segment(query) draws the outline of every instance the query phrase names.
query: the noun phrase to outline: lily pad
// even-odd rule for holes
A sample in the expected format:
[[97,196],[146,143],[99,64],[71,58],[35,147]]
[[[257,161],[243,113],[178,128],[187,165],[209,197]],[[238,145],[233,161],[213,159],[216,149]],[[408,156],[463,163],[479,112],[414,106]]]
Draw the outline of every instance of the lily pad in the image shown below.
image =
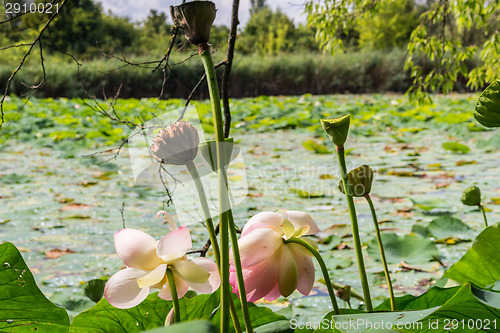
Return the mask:
[[469,281],[479,287],[484,288],[497,282],[500,278],[500,223],[488,227],[479,234],[475,240],[470,250],[457,262],[453,265],[445,272],[444,277],[448,278],[461,283]]
[[[429,239],[411,235],[399,236],[393,233],[386,233],[381,235],[383,245],[388,263],[398,263],[402,261],[411,264],[425,263],[431,260],[440,254],[435,244]],[[380,261],[380,255],[377,241],[375,237],[368,245],[367,253],[377,261]]]
[[451,152],[465,154],[469,152],[470,150],[471,149],[467,146],[463,144],[456,142],[446,142],[442,144],[442,147],[446,150],[453,151]]
[[303,142],[303,146],[306,150],[313,151],[316,153],[321,154],[328,154],[332,152],[324,145],[313,140],[307,140]]
[[439,240],[450,238],[457,238],[463,240],[469,240],[474,238],[474,231],[467,225],[460,220],[449,215],[445,215],[435,219],[428,224],[427,229],[430,235],[436,239]]

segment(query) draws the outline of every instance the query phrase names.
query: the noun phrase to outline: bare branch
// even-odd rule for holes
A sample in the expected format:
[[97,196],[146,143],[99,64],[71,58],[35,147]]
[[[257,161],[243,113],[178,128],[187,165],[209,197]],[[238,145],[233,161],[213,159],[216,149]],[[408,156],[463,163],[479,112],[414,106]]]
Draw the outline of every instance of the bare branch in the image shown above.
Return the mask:
[[224,134],[225,138],[229,137],[231,121],[231,116],[229,102],[229,82],[230,76],[234,55],[235,44],[237,32],[237,27],[239,23],[238,15],[239,9],[239,0],[233,0],[230,33],[229,31],[228,46],[224,71],[222,77],[222,96],[224,115]]
[[[8,80],[2,97],[0,100],[0,111],[1,115],[0,124],[0,129],[2,128],[4,121],[4,103],[9,91],[12,82],[15,77],[21,69],[32,51],[36,43],[41,43],[41,38],[44,33],[48,28],[51,23],[60,12],[66,3],[67,0],[63,0],[59,7],[59,11],[54,12],[47,21],[33,41],[29,44],[29,48],[21,60],[17,67],[12,73]],[[43,63],[43,55],[41,54],[42,67],[45,75],[45,69]],[[38,88],[32,88],[35,90]],[[42,81],[43,83],[45,76]],[[39,48],[41,49],[41,44]]]

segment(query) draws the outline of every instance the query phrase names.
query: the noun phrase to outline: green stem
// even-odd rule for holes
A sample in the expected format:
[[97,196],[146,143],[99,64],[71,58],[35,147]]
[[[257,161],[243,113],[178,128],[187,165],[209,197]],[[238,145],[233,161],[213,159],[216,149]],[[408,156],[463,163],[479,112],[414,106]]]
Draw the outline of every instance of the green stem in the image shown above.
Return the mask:
[[488,224],[485,211],[484,207],[480,204],[478,204],[479,209],[482,211],[483,216],[486,228],[487,226],[488,228]]
[[174,312],[174,322],[176,323],[180,322],[180,317],[179,302],[177,294],[175,282],[173,274],[171,270],[167,268],[166,272],[168,283],[170,287],[172,297]]
[[352,195],[349,194],[348,187],[347,172],[345,160],[345,156],[344,147],[337,147],[337,154],[339,159],[339,163],[341,170],[341,175],[343,183],[344,191],[346,198],[349,210],[352,228],[353,239],[354,243],[357,260],[358,267],[360,275],[364,298],[366,306],[367,312],[372,312],[373,310],[367,276],[363,258],[363,254],[362,251],[356,212]]
[[197,169],[192,160],[186,164],[188,170],[191,175],[196,187],[200,201],[201,206],[207,229],[214,253],[215,260],[220,270],[220,250],[215,231],[209,208],[205,190],[199,174]]
[[[221,317],[220,332],[225,333],[229,331],[229,322],[228,309],[232,300],[231,297],[231,287],[229,281],[229,241],[228,237],[229,229],[231,229],[231,236],[233,240],[234,224],[230,227],[232,216],[228,193],[228,188],[225,164],[223,160],[222,148],[221,143],[225,142],[223,130],[223,122],[221,106],[216,74],[211,54],[208,45],[199,45],[201,59],[205,70],[211,103],[213,116],[216,144],[216,153],[219,195],[220,231],[221,255],[221,265],[220,269],[221,283]],[[254,332],[251,325],[245,294],[245,297],[240,297],[241,304],[247,332]],[[240,258],[235,256],[235,260],[241,266]],[[237,238],[233,245],[233,250],[237,245]],[[241,271],[236,274],[242,277]],[[244,288],[244,284],[240,284]]]
[[336,299],[335,295],[326,266],[321,256],[316,248],[315,248],[305,240],[298,238],[292,237],[284,241],[287,243],[295,243],[300,245],[306,248],[310,253],[314,255],[320,266],[328,291],[334,311],[337,316],[340,312]]
[[[186,164],[186,165],[191,175],[196,186],[199,198],[210,239],[214,253],[215,260],[218,268],[219,272],[221,271],[220,254],[220,250],[210,212],[206,195],[203,184],[201,180],[197,169],[194,163],[191,161]],[[230,312],[231,316],[235,329],[235,331],[239,333],[242,332],[241,328],[234,304],[232,298],[230,298]]]
[[243,316],[247,333],[253,333],[252,323],[251,323],[249,311],[247,305],[247,301],[244,281],[240,256],[237,236],[235,226],[234,219],[231,209],[228,214],[229,216],[229,230],[230,234],[234,260],[237,278],[240,300],[242,307]]
[[391,310],[395,312],[395,300],[393,288],[391,279],[390,274],[387,263],[384,249],[382,241],[379,227],[375,209],[373,203],[369,194],[368,193],[365,197],[369,205],[371,212],[374,224],[379,248],[382,262],[383,263],[384,271],[388,286],[390,295]]

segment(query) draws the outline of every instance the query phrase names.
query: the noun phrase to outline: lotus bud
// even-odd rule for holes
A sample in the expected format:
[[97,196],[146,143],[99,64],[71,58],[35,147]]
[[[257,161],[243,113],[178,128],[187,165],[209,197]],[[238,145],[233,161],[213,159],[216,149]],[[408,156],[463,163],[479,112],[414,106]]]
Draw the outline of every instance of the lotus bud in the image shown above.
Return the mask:
[[194,45],[207,44],[209,40],[211,27],[216,15],[216,11],[215,4],[210,1],[192,1],[176,6],[170,6],[170,11],[174,24],[184,29],[186,39]]
[[221,152],[222,158],[222,164],[225,168],[231,162],[232,152],[233,154],[234,145],[233,138],[226,138],[224,143],[217,143],[216,141],[211,141],[203,142],[200,146],[200,150],[203,157],[207,161],[214,172],[218,169],[217,166],[216,154],[217,148],[217,144],[219,144]]
[[169,312],[166,318],[164,326],[168,326],[174,323],[175,321],[175,316],[174,318],[175,312],[174,314],[174,309],[172,306],[172,308]]
[[465,190],[462,195],[461,200],[464,205],[472,206],[476,206],[480,204],[481,202],[481,194],[480,189],[476,186],[472,186]]
[[340,117],[331,119],[324,119],[320,120],[323,128],[332,142],[338,147],[343,147],[347,139],[348,132],[350,123],[350,115]]
[[336,296],[340,298],[342,300],[350,304],[351,294],[352,296],[351,287],[352,286],[347,285],[343,287],[338,289],[336,292]]
[[[350,171],[347,176],[348,182],[348,186],[347,190],[349,195],[356,197],[363,197],[370,194],[372,184],[373,180],[373,170],[367,165],[363,165]],[[341,180],[338,187],[341,193],[345,193],[344,188],[343,181]]]
[[178,121],[178,122],[171,124],[166,128],[161,129],[158,135],[153,140],[153,144],[150,148],[155,159],[161,163],[175,165],[185,165],[193,160],[197,156],[199,143],[199,137],[197,129],[189,123],[184,121]]

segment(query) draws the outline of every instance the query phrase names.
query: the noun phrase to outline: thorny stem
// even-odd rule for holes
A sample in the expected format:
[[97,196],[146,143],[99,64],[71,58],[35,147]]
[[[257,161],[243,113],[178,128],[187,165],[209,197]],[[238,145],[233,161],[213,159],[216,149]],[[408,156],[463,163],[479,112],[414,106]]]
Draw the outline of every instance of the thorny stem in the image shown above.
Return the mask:
[[478,204],[479,209],[482,211],[483,216],[486,228],[487,226],[488,228],[488,224],[487,220],[484,206],[483,206],[480,204]]
[[296,237],[292,237],[284,241],[287,243],[295,243],[300,245],[306,248],[310,253],[314,255],[320,266],[328,291],[334,311],[337,316],[340,312],[336,299],[335,293],[332,286],[327,268],[322,258],[317,249],[310,244],[304,240]]
[[[215,133],[216,145],[216,161],[219,189],[220,236],[221,258],[220,272],[221,280],[221,316],[220,333],[226,333],[229,329],[229,309],[231,297],[231,287],[229,281],[229,240],[228,236],[230,227],[229,226],[232,215],[228,194],[227,178],[226,173],[225,164],[223,160],[222,148],[221,143],[224,143],[223,122],[220,98],[214,64],[212,58],[208,44],[200,44],[198,47],[202,62],[204,66],[208,86],[212,109]],[[247,308],[246,295],[242,294],[246,297],[240,297],[247,333],[252,333],[253,331],[249,317],[249,313]],[[240,257],[234,257],[235,261],[239,261]],[[238,246],[237,242],[233,244],[233,248]],[[236,274],[240,275],[241,271]],[[230,228],[234,229],[234,225]]]
[[168,283],[169,284],[172,297],[173,306],[174,310],[174,322],[176,323],[180,322],[180,312],[178,296],[177,294],[175,282],[173,274],[171,270],[167,268],[166,272]]
[[[196,186],[205,221],[209,235],[210,241],[212,245],[214,253],[215,260],[219,271],[220,271],[220,250],[216,235],[215,229],[212,220],[204,187],[197,169],[194,163],[191,161],[186,164],[187,168],[191,175]],[[242,332],[236,312],[236,310],[234,306],[234,302],[230,298],[230,311],[233,322],[236,332]]]
[[373,312],[373,309],[368,282],[366,271],[364,263],[357,219],[356,212],[352,195],[349,194],[348,187],[347,171],[346,167],[344,146],[340,147],[337,147],[337,153],[341,170],[341,174],[346,198],[349,210],[352,228],[352,232],[358,267],[360,275],[364,298],[366,306],[367,312]]
[[375,209],[373,203],[369,194],[368,193],[365,197],[369,205],[371,212],[375,228],[376,234],[377,239],[384,270],[385,275],[388,286],[390,297],[391,310],[395,312],[395,300],[393,288],[387,263],[382,241],[379,227]]

